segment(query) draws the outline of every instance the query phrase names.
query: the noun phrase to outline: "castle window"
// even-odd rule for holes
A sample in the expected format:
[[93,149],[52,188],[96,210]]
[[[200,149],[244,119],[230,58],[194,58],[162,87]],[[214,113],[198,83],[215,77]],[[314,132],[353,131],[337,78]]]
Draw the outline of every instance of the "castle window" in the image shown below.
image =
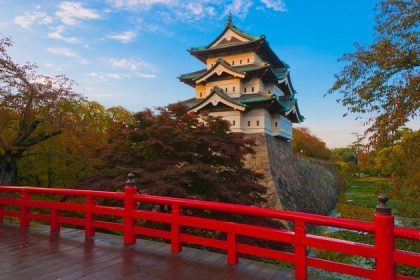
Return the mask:
[[250,61],[249,57],[247,60],[248,64]]
[[251,91],[254,92],[254,87],[253,88],[252,86]]
[[257,119],[256,124],[258,127],[259,125],[259,121]]
[[234,93],[235,91],[235,87],[234,85],[232,89],[233,91]]
[[234,61],[232,61],[232,65],[234,65]]
[[235,126],[235,120],[232,121],[232,126]]
[[226,87],[225,90],[226,94],[228,90]]
[[269,90],[268,93],[271,94],[271,90]]
[[202,92],[200,92],[199,96],[200,94],[200,99],[202,96]]
[[251,124],[250,120],[249,122],[248,120],[248,126],[252,125]]
[[242,64],[242,60],[240,60],[240,64]]
[[278,127],[278,122],[275,122],[275,127]]
[[244,88],[244,93],[246,93],[246,88]]

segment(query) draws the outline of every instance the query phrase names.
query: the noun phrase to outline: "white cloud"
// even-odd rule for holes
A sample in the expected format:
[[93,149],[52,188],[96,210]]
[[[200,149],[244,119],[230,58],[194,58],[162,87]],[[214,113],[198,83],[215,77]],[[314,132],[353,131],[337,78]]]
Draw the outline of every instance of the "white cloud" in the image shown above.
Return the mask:
[[74,44],[75,43],[79,43],[79,40],[75,37],[64,37],[62,33],[64,32],[65,28],[64,26],[57,26],[59,27],[55,27],[47,36],[52,39],[60,40],[65,42],[68,43]]
[[92,9],[85,8],[82,3],[78,2],[62,1],[59,6],[59,10],[55,14],[61,21],[63,23],[67,25],[71,25],[73,26],[77,24],[82,20],[86,20],[99,19],[100,17],[99,13]]
[[274,11],[285,12],[287,11],[286,6],[283,0],[261,0],[261,3],[267,8],[274,10]]
[[156,67],[153,65],[144,61],[136,59],[110,59],[109,61],[113,67],[124,69],[127,69],[133,71],[141,70],[145,70],[153,72],[157,72]]
[[177,20],[190,22],[204,19],[208,17],[218,17],[223,16],[229,12],[241,18],[245,18],[253,4],[253,0],[107,0],[112,4],[115,9],[144,10],[150,10],[153,8],[158,14],[161,20],[169,22]]
[[136,60],[120,59],[110,59],[111,65],[118,68],[122,68],[126,69],[135,70],[140,66],[139,62],[135,61]]
[[189,12],[194,15],[202,16],[204,14],[205,10],[202,3],[197,2],[187,3],[186,7],[188,11]]
[[47,13],[38,11],[33,11],[35,12],[27,12],[22,16],[16,16],[14,19],[15,24],[19,25],[23,28],[28,29],[34,24],[40,24],[47,25],[51,23],[53,19]]
[[91,72],[87,74],[87,76],[99,79],[99,80],[104,81],[108,79],[112,79],[119,80],[123,78],[120,74],[116,73],[109,73],[95,72]]
[[225,6],[225,14],[227,14],[229,12],[239,17],[240,18],[245,18],[253,4],[253,1],[251,0],[233,0],[231,3]]
[[108,2],[110,2],[117,8],[124,8],[128,9],[132,8],[136,9],[140,8],[141,9],[148,9],[152,6],[158,4],[167,6],[168,5],[173,5],[178,2],[175,0],[112,0]]
[[66,48],[47,48],[47,51],[52,54],[54,55],[58,55],[68,57],[78,58],[79,57],[78,53],[74,52],[73,50]]
[[95,72],[94,72],[87,73],[88,78],[89,77],[98,79],[99,81],[116,80],[120,80],[126,78],[130,78],[137,77],[147,79],[151,79],[156,78],[156,74],[141,73],[135,72],[137,73],[123,73],[125,74],[117,73],[111,73]]
[[190,22],[212,18],[219,19],[224,16],[229,12],[242,19],[247,16],[252,7],[256,7],[257,10],[272,10],[276,12],[283,12],[287,11],[285,3],[285,0],[261,0],[257,1],[251,0],[107,0],[115,10],[130,10],[151,11],[156,13],[161,21],[171,23],[169,22],[180,21]]
[[110,79],[134,78],[151,79],[156,78],[156,74],[157,71],[155,66],[149,63],[136,59],[109,59],[110,65],[115,68],[122,69],[124,72],[116,73],[99,73],[93,72],[88,74],[88,76],[97,78],[102,81]]
[[63,64],[49,63],[45,63],[44,66],[49,69],[56,71],[64,71],[62,70],[68,66],[69,65]]
[[185,21],[189,21],[198,20],[203,18],[213,11],[214,7],[208,7],[208,3],[206,3],[198,1],[193,1],[195,2],[187,2],[182,5],[180,5],[178,9],[172,9],[175,11],[176,19],[180,19]]
[[136,76],[141,78],[150,79],[156,78],[156,75],[155,74],[141,73],[135,73],[135,77]]
[[119,33],[114,33],[107,36],[107,38],[108,38],[119,41],[123,43],[127,43],[131,42],[137,37],[137,33],[133,31],[125,31],[127,32]]

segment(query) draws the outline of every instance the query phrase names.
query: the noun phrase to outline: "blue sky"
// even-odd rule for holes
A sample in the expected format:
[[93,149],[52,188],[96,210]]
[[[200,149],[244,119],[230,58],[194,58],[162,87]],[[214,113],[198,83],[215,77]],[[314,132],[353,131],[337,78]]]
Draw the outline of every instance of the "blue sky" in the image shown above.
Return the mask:
[[353,132],[363,132],[361,121],[355,121],[353,117],[342,118],[342,114],[347,110],[335,102],[336,96],[322,97],[333,83],[333,76],[342,67],[336,60],[344,53],[354,51],[354,42],[368,44],[372,42],[376,0],[324,0],[312,1],[304,0],[148,0],[56,1],[0,0],[0,37],[9,36],[15,43],[9,53],[15,60],[22,63],[26,61],[36,62],[40,67],[40,72],[50,75],[64,73],[78,83],[78,91],[108,107],[121,105],[134,112],[147,107],[159,106],[193,97],[193,89],[179,82],[177,78],[180,74],[202,69],[204,65],[189,54],[186,49],[208,44],[224,29],[227,11],[232,12],[235,25],[253,35],[264,34],[279,57],[290,65],[291,76],[297,95],[301,112],[307,118],[302,125],[308,127],[330,147],[346,146],[354,140]]

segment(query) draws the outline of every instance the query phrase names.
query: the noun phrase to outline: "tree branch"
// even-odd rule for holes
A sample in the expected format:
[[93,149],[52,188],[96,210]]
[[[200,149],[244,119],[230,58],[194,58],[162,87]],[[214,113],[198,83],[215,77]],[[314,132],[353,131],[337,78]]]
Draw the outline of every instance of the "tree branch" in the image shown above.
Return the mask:
[[47,140],[53,137],[62,133],[62,130],[57,130],[50,133],[45,134],[41,134],[25,143],[22,144],[22,147],[28,148],[43,141]]

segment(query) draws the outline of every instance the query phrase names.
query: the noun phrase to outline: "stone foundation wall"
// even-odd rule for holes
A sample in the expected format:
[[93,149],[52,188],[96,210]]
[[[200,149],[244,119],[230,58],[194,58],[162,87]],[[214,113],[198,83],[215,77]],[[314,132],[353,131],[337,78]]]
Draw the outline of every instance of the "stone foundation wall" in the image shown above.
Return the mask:
[[247,136],[254,138],[256,142],[256,153],[247,157],[246,162],[246,166],[265,175],[261,183],[267,187],[267,206],[271,208],[322,214],[326,214],[331,210],[335,208],[338,190],[333,174],[325,167],[317,163],[310,160],[300,159],[296,158],[292,151],[291,143],[269,135],[257,134],[251,134]]

